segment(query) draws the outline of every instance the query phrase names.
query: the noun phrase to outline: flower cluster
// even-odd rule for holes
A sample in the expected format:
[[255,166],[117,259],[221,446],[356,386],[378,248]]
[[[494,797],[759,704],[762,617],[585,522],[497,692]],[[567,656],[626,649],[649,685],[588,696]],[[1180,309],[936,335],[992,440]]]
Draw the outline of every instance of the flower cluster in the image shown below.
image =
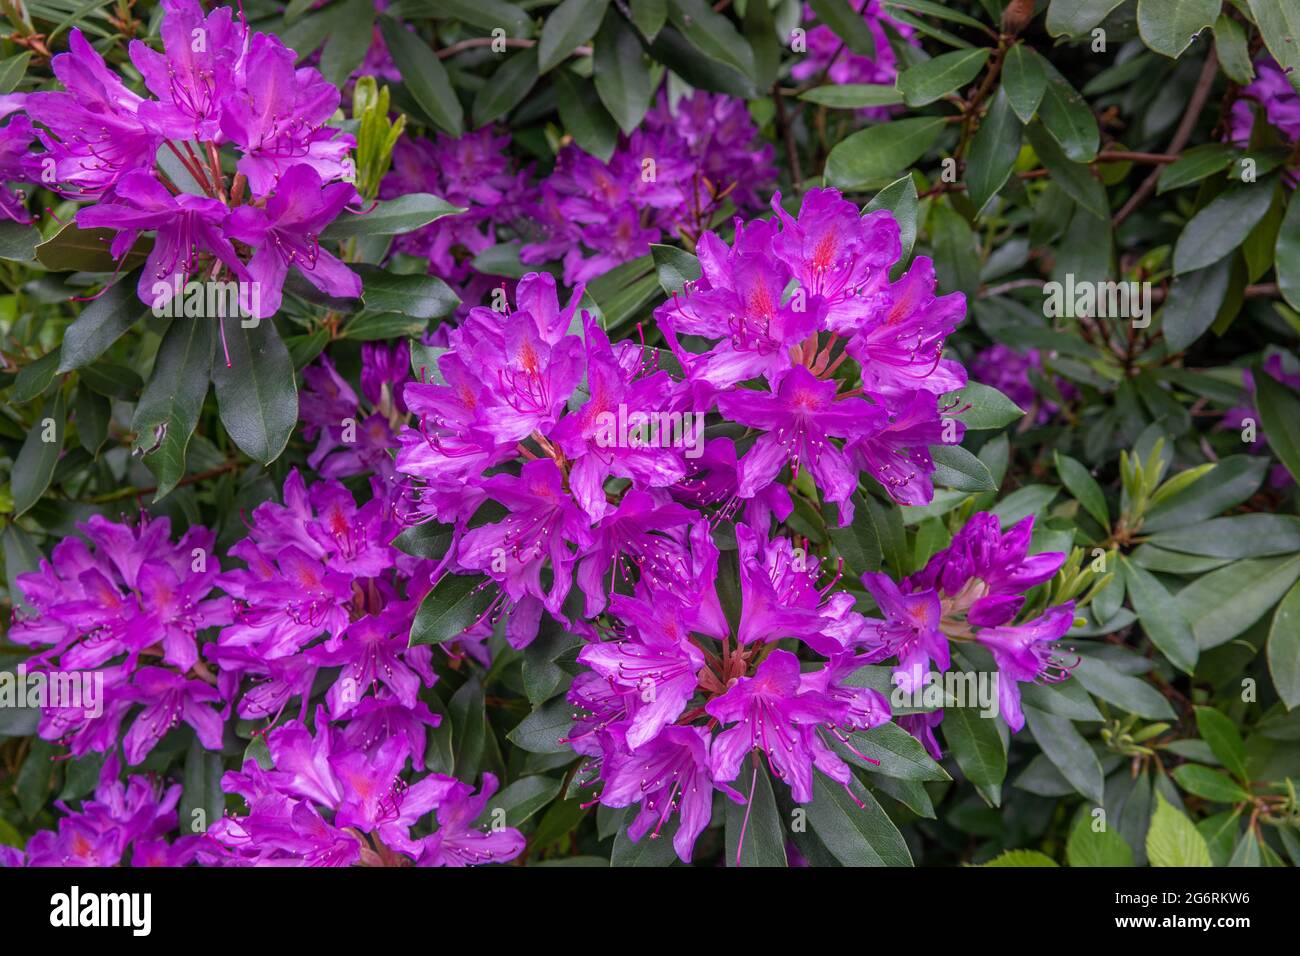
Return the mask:
[[[436,682],[429,647],[406,647],[414,611],[429,585],[433,563],[405,555],[390,544],[401,528],[394,515],[393,483],[375,477],[370,500],[361,506],[333,479],[308,487],[294,471],[284,486],[283,504],[265,502],[253,512],[248,536],[230,550],[246,566],[221,572],[210,556],[213,534],[197,525],[172,544],[166,519],[142,520],[135,528],[96,517],[80,528],[94,549],[80,538],[63,540],[39,570],[18,581],[35,613],[19,618],[10,636],[16,643],[45,649],[26,661],[30,670],[96,671],[105,681],[97,712],[56,700],[43,710],[40,734],[68,745],[73,756],[93,751],[107,755],[96,799],[60,820],[58,831],[34,836],[25,858],[31,866],[73,862],[112,866],[133,846],[132,863],[289,864],[465,865],[510,860],[523,849],[519,831],[501,826],[484,831],[477,822],[497,785],[489,773],[481,792],[445,774],[429,773],[409,783],[405,771],[424,772],[427,734],[441,722],[419,695]],[[231,718],[272,725],[265,738],[268,767],[250,755],[241,771],[223,777],[223,790],[246,798],[249,813],[221,818],[201,833],[166,844],[160,838],[176,827],[177,786],[159,795],[144,776],[120,784],[119,741],[127,764],[139,765],[170,730],[188,723],[204,750],[221,752]],[[413,836],[412,828],[433,812],[439,827]],[[307,716],[314,688],[327,688],[310,724]],[[280,718],[297,701],[297,718]]]
[[[340,92],[314,69],[295,67],[295,54],[274,36],[252,31],[225,6],[206,14],[195,0],[163,0],[162,52],[132,40],[129,55],[152,97],[143,97],[130,90],[77,29],[69,34],[69,52],[55,56],[51,65],[64,90],[29,94],[22,106],[36,122],[35,135],[44,150],[25,156],[26,179],[88,205],[77,211],[78,226],[114,230],[113,256],[124,257],[144,231],[156,234],[138,285],[140,298],[152,306],[164,306],[192,276],[228,274],[242,283],[241,307],[250,314],[270,317],[279,309],[284,282],[291,267],[329,296],[359,297],[360,278],[320,244],[320,234],[355,197],[349,157],[354,138],[326,125],[339,107]],[[227,146],[238,154],[235,179],[228,183],[220,160]]]
[[[1018,684],[1040,680],[1050,682],[1066,678],[1071,670],[1068,660],[1053,646],[1074,624],[1074,602],[1059,604],[1031,620],[1014,624],[1025,603],[1026,592],[1052,578],[1067,557],[1060,552],[1029,553],[1034,521],[1031,515],[1004,532],[996,515],[978,512],[967,522],[948,547],[933,555],[923,570],[898,583],[880,573],[864,575],[864,583],[880,609],[884,620],[869,622],[870,660],[897,659],[893,680],[905,693],[915,693],[924,685],[932,663],[941,673],[950,667],[952,642],[977,642],[992,652],[999,674],[999,712],[1013,731],[1024,725]],[[943,715],[939,712],[907,725],[937,758],[940,751],[931,731]]]
[[231,603],[214,592],[220,568],[212,554],[214,537],[209,530],[194,525],[173,543],[167,518],[143,519],[133,527],[95,516],[78,526],[85,538],[64,538],[37,570],[17,577],[30,612],[17,612],[9,636],[14,643],[39,650],[26,664],[28,671],[97,672],[104,681],[97,707],[53,706],[45,708],[38,733],[45,739],[65,743],[73,755],[115,748],[125,719],[135,714],[122,740],[128,764],[139,764],[168,732],[182,722],[191,726],[205,748],[220,749],[222,742],[221,698],[199,656],[198,637],[203,630],[230,623]]
[[507,152],[510,137],[497,134],[489,127],[455,138],[439,134],[432,140],[403,137],[393,150],[392,167],[381,184],[380,197],[386,199],[414,192],[429,192],[467,210],[397,237],[393,247],[399,252],[428,259],[429,271],[456,287],[465,302],[482,298],[488,280],[472,268],[473,257],[499,242],[497,230],[515,228],[523,216],[533,188],[529,170],[515,170]]
[[[804,479],[849,522],[862,471],[872,475],[898,500],[922,504],[931,498],[929,445],[960,439],[961,427],[940,417],[940,396],[966,383],[962,366],[941,356],[945,337],[965,314],[962,295],[935,296],[932,263],[921,257],[895,282],[888,275],[901,254],[898,226],[888,211],[863,215],[834,190],[812,190],[794,218],[774,199],[776,219],[736,224],[732,245],[706,231],[697,244],[702,276],[654,313],[667,350],[610,341],[597,320],[577,306],[582,290],[562,309],[551,276],[533,273],[518,282],[514,313],[476,307],[452,333],[429,381],[408,384],[404,395],[415,425],[399,434],[398,471],[412,478],[410,510],[451,526],[445,573],[479,574],[487,611],[469,631],[486,634],[504,617],[504,635],[517,648],[532,642],[545,613],[587,639],[569,695],[578,717],[566,740],[588,759],[585,776],[608,807],[640,806],[630,836],[661,830],[680,812],[673,844],[684,861],[710,817],[713,789],[743,801],[733,785],[750,753],[761,754],[799,802],[811,801],[814,767],[851,789],[852,734],[890,719],[883,696],[848,680],[863,664],[888,657],[887,622],[872,622],[854,610],[855,599],[805,546],[771,529],[793,512],[792,490]],[[800,653],[819,660],[809,670]]]
[[[805,55],[791,69],[792,78],[801,82],[810,82],[823,76],[834,85],[855,84],[872,84],[893,86],[898,72],[898,60],[885,27],[886,23],[898,37],[915,43],[913,28],[890,17],[882,8],[881,0],[850,0],[850,5],[863,19],[872,33],[876,55],[870,57],[850,51],[830,26],[820,23],[807,31]],[[875,120],[888,119],[890,112],[888,108],[870,107],[860,111],[865,117]],[[803,18],[806,23],[816,21],[817,17],[811,6],[803,4]]]
[[528,212],[544,234],[524,243],[520,256],[526,264],[563,260],[565,283],[571,285],[591,279],[620,264],[648,253],[650,244],[670,240],[682,234],[696,237],[710,227],[727,198],[742,212],[752,212],[759,201],[758,188],[776,179],[771,145],[755,146],[756,130],[743,101],[699,91],[673,105],[665,90],[634,134],[622,139],[607,163],[571,145],[560,152],[554,171],[542,182]]

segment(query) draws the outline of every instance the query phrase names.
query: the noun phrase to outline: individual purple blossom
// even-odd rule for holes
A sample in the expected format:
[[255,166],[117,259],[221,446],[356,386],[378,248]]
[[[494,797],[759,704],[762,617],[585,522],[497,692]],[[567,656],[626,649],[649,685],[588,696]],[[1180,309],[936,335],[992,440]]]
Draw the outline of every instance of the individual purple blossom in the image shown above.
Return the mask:
[[147,127],[169,139],[182,140],[215,141],[218,136],[226,94],[234,88],[247,39],[246,27],[235,21],[234,10],[221,5],[205,16],[198,5],[188,0],[162,0],[164,14],[160,27],[164,50],[156,51],[140,40],[132,40],[129,47],[130,59],[158,101],[142,101],[136,114]]
[[783,377],[772,393],[738,389],[720,394],[717,407],[725,417],[765,431],[740,462],[738,495],[746,499],[771,484],[784,465],[790,463],[796,474],[802,467],[809,471],[828,500],[840,505],[840,525],[850,524],[854,513],[849,497],[858,489],[857,473],[833,438],[856,439],[879,427],[882,410],[861,398],[837,397],[837,382],[819,380],[803,366],[796,366]]
[[485,772],[481,789],[476,795],[470,785],[446,778],[447,787],[436,809],[437,831],[422,840],[418,865],[459,867],[508,862],[523,852],[526,842],[519,830],[508,827],[492,827],[485,829],[474,825],[498,787],[497,777]]
[[337,109],[341,98],[338,89],[313,69],[294,69],[294,53],[274,36],[255,33],[220,117],[221,132],[243,152],[236,168],[247,178],[250,190],[256,197],[276,196],[287,173],[302,166],[313,170],[321,181],[344,178],[344,161],[354,143],[352,137],[324,125]]
[[[577,550],[590,543],[589,520],[564,489],[561,473],[553,461],[545,459],[526,462],[519,477],[503,473],[484,480],[481,487],[510,512],[504,519],[465,532],[458,558],[463,567],[490,573],[513,603],[529,597],[541,602],[552,615],[559,616],[571,586],[573,566],[577,559]],[[544,586],[541,573],[544,565],[551,568],[553,579],[549,587]]]
[[[846,719],[846,705],[832,697],[817,682],[801,676],[798,659],[791,653],[780,649],[772,651],[751,676],[738,678],[727,692],[706,704],[708,714],[729,726],[716,737],[711,756],[715,778],[721,781],[732,781],[739,775],[744,758],[756,749],[765,757],[774,776],[789,784],[795,802],[811,802],[814,767],[847,788],[851,781],[851,770],[822,737],[822,730],[832,731]],[[876,715],[876,723],[887,721],[889,708],[882,706]]]
[[[17,111],[24,107],[26,94],[0,94],[0,118],[11,117],[0,129],[0,184],[26,180],[30,174],[26,158],[34,138],[33,130],[29,117]],[[25,224],[31,222],[31,216],[24,204],[25,197],[20,193],[13,192],[6,186],[0,185],[0,217]]]
[[1066,634],[1073,625],[1075,604],[1071,601],[1050,609],[1040,617],[1020,625],[1006,625],[984,628],[976,633],[975,640],[991,651],[999,671],[998,693],[1000,713],[1012,731],[1018,731],[1023,727],[1025,720],[1020,704],[1019,683],[1041,681],[1049,683],[1069,678],[1070,670],[1067,660],[1052,645]]
[[149,754],[166,733],[183,722],[193,728],[204,749],[219,751],[222,746],[223,715],[208,705],[221,702],[221,696],[216,689],[200,680],[188,679],[172,670],[148,666],[134,675],[132,692],[137,702],[144,705],[123,739],[124,754],[129,765],[138,764]]
[[211,256],[223,263],[240,279],[250,278],[226,233],[228,210],[219,200],[183,193],[174,195],[147,169],[135,169],[122,176],[115,186],[113,200],[82,208],[77,215],[77,224],[85,229],[106,228],[118,232],[109,248],[116,259],[129,253],[142,231],[154,230],[157,234],[138,282],[138,296],[155,308],[163,308],[201,267],[200,256]]
[[[826,314],[826,302],[817,294],[784,296],[793,274],[775,252],[776,222],[761,221],[745,226],[737,220],[735,243],[729,248],[712,232],[702,236],[697,248],[703,277],[681,298],[675,297],[656,310],[656,318],[691,380],[717,391],[762,375],[770,384],[792,365],[791,348],[822,329]],[[679,334],[697,335],[720,341],[702,356],[692,356],[675,343]]]
[[714,790],[719,790],[735,803],[744,804],[744,797],[733,788],[715,779],[709,751],[712,739],[702,726],[671,726],[665,728],[646,744],[635,750],[617,749],[605,762],[600,803],[615,808],[639,805],[638,813],[628,827],[628,838],[637,843],[648,832],[656,838],[675,812],[681,821],[673,835],[673,847],[682,863],[690,863],[696,841],[711,820]]
[[257,284],[258,296],[251,300],[247,294],[241,294],[241,306],[252,314],[262,317],[272,316],[279,310],[284,282],[291,266],[323,293],[338,298],[360,298],[362,290],[361,278],[320,244],[320,234],[356,196],[356,189],[347,183],[325,184],[312,165],[293,165],[280,178],[265,207],[241,206],[231,212],[226,232],[230,236],[257,249],[246,266],[249,280]]
[[97,199],[114,186],[123,175],[134,169],[152,167],[164,137],[144,125],[137,113],[144,100],[127,88],[77,28],[69,31],[69,51],[55,56],[50,64],[64,91],[29,93],[25,106],[29,116],[39,117],[36,135],[46,152],[28,156],[29,179],[76,200]]
[[624,731],[627,748],[636,750],[680,716],[698,687],[696,674],[704,665],[704,655],[692,642],[679,615],[673,612],[670,599],[661,599],[654,603],[618,595],[612,601],[611,612],[627,624],[628,633],[624,639],[590,643],[578,654],[578,660],[608,681],[611,687],[630,696],[636,707]]

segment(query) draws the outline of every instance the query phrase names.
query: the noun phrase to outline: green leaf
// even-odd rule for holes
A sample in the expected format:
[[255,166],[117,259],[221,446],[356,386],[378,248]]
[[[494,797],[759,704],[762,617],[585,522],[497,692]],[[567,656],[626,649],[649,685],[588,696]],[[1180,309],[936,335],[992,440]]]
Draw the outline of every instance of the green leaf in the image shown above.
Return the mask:
[[463,781],[472,782],[477,778],[487,746],[489,734],[483,688],[478,678],[472,676],[454,693],[448,703],[448,711],[454,727],[453,746],[455,775]]
[[737,804],[730,800],[725,800],[725,862],[727,866],[752,867],[787,867],[784,832],[768,771],[756,765],[752,774],[746,775],[743,770],[735,788],[746,797],[746,804]]
[[941,405],[955,409],[948,415],[959,420],[970,430],[987,430],[998,429],[1023,417],[1025,412],[1003,393],[995,388],[972,380],[960,390],[948,393],[941,398]]
[[480,574],[462,575],[446,573],[423,599],[413,622],[410,635],[410,645],[429,644],[440,644],[454,639],[479,620],[491,604],[495,593],[486,576]]
[[598,96],[621,130],[629,135],[639,126],[648,109],[653,92],[650,73],[644,62],[644,51],[636,34],[616,11],[611,9],[607,13],[595,38],[593,62],[593,77]]
[[630,0],[631,18],[637,28],[647,40],[653,40],[666,23],[667,19],[667,0]]
[[84,272],[105,273],[133,269],[144,261],[153,240],[143,237],[136,241],[132,248],[120,262],[111,256],[110,246],[117,233],[108,229],[81,229],[73,222],[68,222],[52,237],[36,246],[35,256],[42,265],[54,272]]
[[[848,742],[852,750],[837,741],[835,749],[847,760],[871,772],[902,780],[929,781],[945,781],[951,779],[947,772],[933,760],[920,742],[896,723],[890,722],[851,734]],[[879,761],[873,765],[870,760]]]
[[573,706],[561,695],[540,705],[507,735],[507,739],[527,751],[541,754],[562,753],[570,750],[569,744],[563,742],[573,724]]
[[743,17],[743,34],[752,52],[753,62],[752,74],[756,87],[761,90],[770,89],[777,82],[782,51],[781,45],[778,39],[772,10],[767,2],[757,2],[745,5]]
[[1124,0],[1052,0],[1049,6],[1046,21],[1046,28],[1052,36],[1067,36],[1076,37],[1088,33],[1102,22],[1113,9],[1121,4]]
[[233,322],[225,329],[225,344],[229,354],[229,366],[222,349],[214,349],[211,375],[222,423],[230,437],[241,450],[261,464],[269,464],[283,452],[297,423],[298,401],[294,368],[287,349],[271,321],[261,321],[255,327],[245,328],[243,322]]
[[959,445],[932,445],[929,449],[935,468],[932,478],[936,485],[969,492],[997,491],[997,483],[986,465],[971,452]]
[[1101,659],[1084,656],[1072,674],[1089,693],[1128,712],[1152,720],[1172,720],[1176,716],[1168,701],[1153,687],[1144,681],[1120,672]]
[[52,404],[42,410],[40,417],[33,422],[14,462],[11,477],[11,491],[13,499],[13,518],[19,517],[30,509],[40,498],[50,484],[63,446],[66,428],[66,415],[63,395],[61,391],[55,394]]
[[1043,126],[1036,123],[1026,127],[1025,132],[1039,159],[1051,174],[1052,181],[1061,187],[1079,206],[1098,219],[1109,219],[1109,206],[1104,185],[1094,176],[1090,166],[1071,160],[1062,150],[1055,139],[1049,135]]
[[707,0],[668,0],[669,19],[694,47],[709,57],[732,67],[751,79],[755,76],[752,51],[732,22],[725,16],[715,11]]
[[1196,638],[1188,621],[1183,615],[1177,603],[1160,582],[1151,573],[1122,557],[1120,562],[1125,575],[1125,584],[1135,612],[1138,616],[1145,632],[1159,650],[1178,668],[1189,674],[1194,671],[1199,651]]
[[435,521],[426,521],[419,524],[408,527],[393,540],[393,546],[407,554],[428,559],[441,559],[449,549],[453,536],[453,526]]
[[1293,477],[1300,481],[1300,397],[1270,375],[1261,367],[1256,367],[1253,372],[1256,396],[1256,406],[1259,413],[1261,428],[1268,437],[1270,449],[1286,467]]
[[973,205],[982,211],[991,198],[997,194],[1009,179],[1020,150],[1022,127],[1003,87],[999,89],[973,140],[965,176],[968,187],[968,194]]
[[903,100],[902,94],[893,86],[881,84],[830,84],[812,88],[800,94],[799,99],[836,109],[860,109],[901,104]]
[[989,58],[990,50],[986,48],[972,48],[949,52],[924,61],[901,72],[896,82],[906,104],[911,107],[920,107],[936,101],[972,81],[977,75]]
[[1167,57],[1177,58],[1185,51],[1200,31],[1213,25],[1220,11],[1221,0],[1139,0],[1137,14],[1138,29],[1143,40],[1150,49]]
[[23,51],[0,62],[0,95],[11,93],[21,81],[26,72],[27,66],[33,54],[29,51]]
[[1300,516],[1259,513],[1248,513],[1191,524],[1154,535],[1149,539],[1149,544],[1160,548],[1200,555],[1233,559],[1273,556],[1300,552]]
[[701,267],[697,257],[674,246],[651,243],[650,247],[659,283],[666,294],[670,296],[681,293],[688,282],[698,281],[702,274]]
[[43,393],[53,381],[61,359],[61,348],[56,348],[39,358],[29,362],[20,367],[16,376],[9,395],[10,400],[16,404],[23,404]]
[[1094,518],[1106,529],[1110,528],[1109,513],[1103,491],[1086,467],[1075,459],[1054,452],[1055,465],[1063,483],[1090,515]]
[[221,754],[206,751],[196,736],[190,744],[184,763],[182,794],[177,807],[180,831],[184,835],[200,835],[222,818],[225,806],[225,795],[221,787],[221,779],[224,769]]
[[1277,608],[1270,629],[1267,647],[1267,657],[1270,675],[1279,695],[1289,710],[1300,706],[1300,585],[1295,585],[1288,593]]
[[424,193],[411,193],[389,201],[379,202],[374,208],[362,213],[344,213],[322,232],[321,239],[331,241],[361,236],[390,236],[411,232],[449,215],[457,215],[466,209],[455,206],[438,197]]
[[1088,163],[1096,159],[1100,138],[1098,123],[1087,102],[1052,64],[1035,52],[1034,56],[1038,59],[1047,77],[1047,83],[1038,112],[1040,121],[1068,159],[1078,163]]
[[0,222],[0,259],[17,262],[30,262],[36,258],[37,248],[41,240],[40,232],[34,226],[7,220]]
[[1232,260],[1225,257],[1212,265],[1176,276],[1173,280],[1161,314],[1161,322],[1169,349],[1174,352],[1185,350],[1212,326],[1227,295],[1232,272]]
[[490,799],[479,819],[482,824],[491,825],[498,817],[497,810],[504,810],[504,825],[508,827],[519,827],[554,799],[560,793],[561,783],[556,779],[536,774],[523,777],[513,782]]
[[319,68],[324,77],[336,86],[342,86],[362,64],[371,45],[376,8],[372,0],[345,0],[331,10],[329,36],[322,51]]
[[1200,577],[1177,593],[1176,602],[1191,623],[1201,650],[1219,646],[1235,638],[1262,617],[1283,597],[1300,575],[1300,556],[1240,560]]
[[934,145],[946,124],[945,119],[925,117],[905,119],[874,125],[851,135],[832,148],[826,163],[826,177],[829,184],[848,190],[870,185],[883,181],[912,165]]
[[1199,182],[1207,177],[1226,170],[1237,155],[1236,151],[1226,144],[1218,143],[1206,143],[1191,148],[1182,153],[1176,161],[1161,167],[1156,194],[1160,194]]
[[1269,52],[1286,73],[1289,83],[1296,92],[1300,94],[1300,10],[1286,0],[1248,0],[1250,11],[1259,27],[1260,33]]
[[509,37],[527,38],[532,35],[532,22],[526,10],[520,5],[503,0],[401,0],[390,8],[391,13],[411,18],[432,17],[460,20],[488,31],[498,28],[504,29]]
[[463,107],[453,88],[447,71],[434,52],[419,36],[387,16],[382,16],[379,21],[385,44],[402,77],[404,85],[415,102],[434,123],[450,136],[458,137],[463,133],[464,121]]
[[155,476],[158,483],[154,501],[162,500],[185,474],[186,453],[191,436],[198,422],[207,392],[215,345],[213,322],[182,319],[172,320],[159,347],[152,374],[136,407],[131,426],[136,436],[132,445],[132,454],[141,455],[144,463]]
[[367,312],[358,315],[349,320],[340,330],[340,337],[357,341],[372,341],[421,336],[428,327],[428,320],[410,317],[401,313],[382,313]]
[[1078,820],[1069,837],[1066,850],[1067,860],[1071,867],[1130,867],[1134,865],[1132,849],[1118,832],[1108,827],[1098,830],[1093,830],[1091,814],[1081,813]]
[[899,227],[901,254],[890,276],[896,279],[910,259],[916,236],[919,202],[914,178],[908,174],[882,188],[863,209],[864,214],[883,209],[890,211]]
[[360,265],[355,267],[363,279],[365,309],[377,312],[390,312],[425,320],[445,317],[453,312],[460,303],[460,299],[443,280],[431,275],[419,274],[397,275],[374,266]]
[[1242,244],[1255,224],[1267,211],[1272,201],[1273,191],[1260,183],[1239,185],[1218,196],[1194,216],[1182,230],[1175,247],[1173,261],[1175,274],[1179,275],[1208,266],[1222,259]]
[[1212,865],[1205,840],[1186,816],[1169,804],[1163,795],[1157,791],[1156,796],[1157,805],[1146,837],[1146,849],[1152,867],[1207,867]]
[[1185,791],[1213,802],[1235,804],[1250,800],[1250,794],[1225,774],[1220,771],[1197,764],[1184,764],[1173,771],[1174,778]]
[[610,857],[610,866],[621,867],[664,867],[672,865],[677,859],[673,844],[673,840],[680,823],[680,815],[674,814],[658,833],[652,831],[641,836],[640,840],[635,843],[628,837],[626,827],[621,828],[615,838]]
[[1248,84],[1255,78],[1255,71],[1250,55],[1246,31],[1238,21],[1225,14],[1221,14],[1214,23],[1215,48],[1221,68],[1233,81],[1243,86]]
[[480,88],[474,99],[472,111],[476,128],[484,126],[504,116],[521,102],[538,80],[537,47],[520,50],[506,59],[497,69],[489,81]]
[[95,456],[107,438],[111,415],[111,406],[108,400],[91,389],[85,387],[77,388],[73,404],[73,413],[77,428],[79,443],[90,455]]
[[1023,124],[1028,124],[1034,116],[1046,91],[1047,75],[1042,60],[1033,49],[1018,41],[1008,51],[1004,61],[1002,87],[1014,112]]
[[605,162],[609,161],[617,144],[618,126],[602,104],[593,82],[578,77],[569,69],[561,69],[552,74],[552,83],[556,91],[558,112],[564,127],[580,148]]
[[149,312],[149,308],[137,295],[138,272],[134,272],[119,281],[86,306],[64,333],[61,360],[57,372],[62,373],[85,366],[99,357],[132,326]]
[[1068,718],[1038,710],[1029,706],[1022,706],[1026,722],[1034,738],[1050,761],[1057,767],[1078,793],[1099,804],[1104,801],[1104,781],[1101,766],[1094,751]]
[[1210,747],[1214,755],[1222,765],[1242,781],[1250,781],[1246,765],[1246,753],[1244,741],[1235,723],[1220,711],[1212,707],[1199,706],[1195,708],[1196,721],[1200,736]]
[[814,800],[805,807],[809,824],[832,854],[845,866],[911,866],[913,861],[902,835],[869,791],[854,777],[850,782],[852,796],[839,784],[815,770],[813,784]]
[[809,4],[820,22],[826,25],[843,41],[851,52],[874,60],[876,56],[875,37],[863,14],[851,6],[848,0],[809,0]]
[[608,5],[608,0],[563,0],[546,18],[541,31],[537,48],[539,73],[545,74],[558,65],[579,46],[586,43],[595,35]]
[[1020,849],[1022,850],[1007,850],[981,866],[1000,868],[1006,867],[1017,868],[1058,867],[1057,863],[1045,854],[1038,851]]
[[981,717],[977,708],[947,708],[941,726],[946,741],[961,770],[991,806],[998,806],[1001,802],[1001,787],[1007,771],[1007,758],[1005,746],[994,720]]
[[1276,241],[1274,258],[1279,289],[1283,297],[1293,308],[1300,309],[1300,203],[1292,195],[1287,207]]

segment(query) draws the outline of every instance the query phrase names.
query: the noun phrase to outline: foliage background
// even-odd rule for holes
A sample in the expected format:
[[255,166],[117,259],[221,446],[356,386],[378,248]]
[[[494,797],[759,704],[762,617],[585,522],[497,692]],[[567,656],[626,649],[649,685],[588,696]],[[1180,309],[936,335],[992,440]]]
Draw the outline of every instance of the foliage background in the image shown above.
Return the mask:
[[[941,290],[967,293],[969,316],[950,343],[968,364],[994,344],[1038,351],[1039,363],[1023,373],[1036,396],[1024,415],[996,393],[972,385],[965,451],[941,460],[936,500],[924,509],[883,506],[842,533],[812,509],[799,512],[805,535],[852,570],[914,571],[976,510],[1040,518],[1037,546],[1071,551],[1109,577],[1071,638],[1081,661],[1070,682],[1026,691],[1027,730],[1012,738],[1001,724],[948,709],[942,767],[893,739],[876,741],[884,766],[861,777],[885,812],[875,819],[818,817],[811,832],[786,835],[813,864],[878,862],[895,826],[916,863],[1281,865],[1300,860],[1294,780],[1300,771],[1300,537],[1295,476],[1300,475],[1300,393],[1262,368],[1275,355],[1288,375],[1300,374],[1300,206],[1292,198],[1300,151],[1282,130],[1257,120],[1248,144],[1230,142],[1231,113],[1264,56],[1300,68],[1300,11],[1291,0],[1089,0],[1040,2],[885,0],[880,9],[914,36],[885,28],[899,71],[896,87],[793,80],[793,30],[807,26],[797,2],[674,0],[428,0],[304,2],[248,2],[246,15],[345,85],[380,32],[402,77],[386,84],[409,135],[457,134],[492,123],[510,131],[512,151],[543,174],[569,139],[600,156],[637,125],[662,81],[743,97],[764,138],[775,144],[786,199],[824,181],[861,204],[889,208],[938,268]],[[409,308],[393,304],[413,277],[387,257],[391,235],[429,220],[429,210],[340,236],[378,306],[342,312],[298,289],[234,382],[204,386],[206,371],[168,368],[157,357],[164,324],[128,295],[68,301],[113,272],[100,247],[62,229],[74,206],[40,193],[38,227],[1,227],[0,481],[6,617],[15,609],[14,578],[94,512],[114,517],[138,507],[216,529],[219,549],[242,536],[241,513],[275,495],[290,467],[303,467],[310,446],[296,430],[296,373],[323,351],[355,382],[361,341],[417,335],[447,318],[455,304],[442,284],[422,283]],[[437,685],[448,728],[438,743],[459,775],[493,767],[508,785],[510,819],[529,835],[529,861],[668,863],[670,847],[626,842],[617,816],[566,791],[571,755],[537,742],[548,701],[531,692],[530,673],[574,668],[563,641],[542,641],[522,653],[502,651],[490,671],[451,671]],[[75,24],[120,65],[123,37],[156,32],[158,10],[146,4],[2,0],[11,31],[1,46],[0,92],[50,88],[49,59]],[[32,735],[31,714],[0,712],[0,842],[15,846],[55,819],[52,803],[88,794],[96,771]],[[1150,282],[1156,315],[1148,328],[1110,317],[1044,315],[1044,283],[1065,278]],[[614,335],[632,335],[673,282],[663,253],[629,262],[592,282],[588,293]],[[140,457],[151,437],[136,430],[142,397],[154,381],[188,382],[195,413],[167,461]],[[239,762],[240,746],[211,763],[193,756],[183,735],[160,746],[148,769],[183,780],[191,806],[209,798],[214,774]],[[877,41],[845,0],[815,0],[810,9],[854,54],[877,55]],[[509,237],[474,262],[485,275],[522,275]],[[1259,447],[1221,424],[1225,412],[1245,406],[1268,441]],[[45,416],[72,421],[54,452],[32,440]],[[701,860],[722,859],[723,826],[703,839]],[[260,406],[222,399],[262,387]],[[12,666],[19,649],[0,642],[0,665]],[[1104,807],[1107,829],[1090,828],[1093,807]]]

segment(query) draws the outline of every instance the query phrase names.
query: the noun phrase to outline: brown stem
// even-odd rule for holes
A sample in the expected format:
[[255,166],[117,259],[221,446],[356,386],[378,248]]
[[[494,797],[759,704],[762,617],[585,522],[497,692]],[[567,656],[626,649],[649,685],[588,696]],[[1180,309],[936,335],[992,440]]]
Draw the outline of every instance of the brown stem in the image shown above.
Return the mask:
[[[1215,50],[1211,47],[1184,115],[1166,151],[1170,154],[1178,154],[1187,143],[1208,97],[1218,70],[1218,62]],[[1113,218],[1113,226],[1117,228],[1155,191],[1159,176],[1159,169],[1152,171],[1130,198]]]

